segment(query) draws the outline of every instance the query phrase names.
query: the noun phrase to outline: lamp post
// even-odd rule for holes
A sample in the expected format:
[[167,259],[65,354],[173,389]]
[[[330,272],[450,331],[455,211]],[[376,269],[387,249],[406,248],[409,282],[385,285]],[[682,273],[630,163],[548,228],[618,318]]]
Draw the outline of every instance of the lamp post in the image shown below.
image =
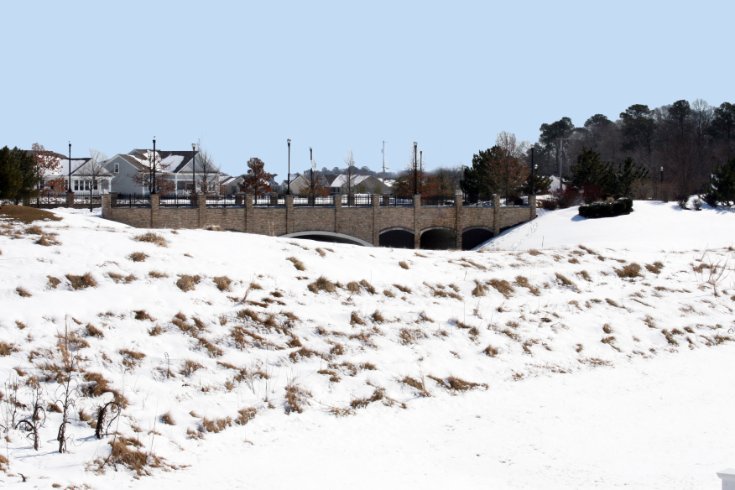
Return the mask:
[[291,167],[291,140],[289,137],[287,140],[288,155],[287,160],[288,169],[287,180],[287,195],[291,195],[291,171],[290,173]]
[[310,160],[310,181],[309,181],[311,200],[310,204],[314,206],[315,200],[315,189],[316,185],[314,181],[314,168],[313,151],[312,147],[309,148]]
[[71,168],[71,151],[72,145],[70,141],[68,143],[68,178],[67,193],[71,193],[72,192],[71,181],[72,183],[71,176],[72,171]]
[[156,139],[154,135],[152,142],[153,142],[153,148],[152,171],[152,189],[151,193],[154,194],[156,193],[156,157]]
[[195,143],[192,143],[192,154],[193,152],[192,159],[192,194],[195,195],[196,193],[196,159],[195,161],[197,151]]
[[529,193],[531,195],[535,195],[535,169],[536,171],[535,164],[535,150],[532,146],[531,151],[531,179]]
[[418,173],[417,150],[417,142],[413,142],[413,152],[414,156],[413,161],[413,172],[414,176],[413,189],[413,194],[416,195],[418,190]]
[[423,193],[422,192],[423,171],[423,150],[420,150],[419,153],[419,194]]

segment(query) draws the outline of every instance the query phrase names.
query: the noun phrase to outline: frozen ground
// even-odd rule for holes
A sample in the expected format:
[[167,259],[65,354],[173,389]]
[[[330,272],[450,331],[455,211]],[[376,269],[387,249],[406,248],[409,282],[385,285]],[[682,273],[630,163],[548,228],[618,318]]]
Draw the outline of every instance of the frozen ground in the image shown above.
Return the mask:
[[[444,252],[374,249],[201,230],[154,230],[165,246],[137,240],[145,233],[83,212],[58,211],[63,220],[25,225],[0,221],[0,383],[0,425],[29,416],[30,378],[39,378],[47,416],[37,453],[20,430],[9,430],[0,454],[10,461],[0,472],[0,486],[48,488],[53,483],[101,488],[198,488],[209,484],[224,488],[397,488],[717,488],[716,471],[735,464],[734,430],[728,411],[733,405],[735,289],[735,213],[680,211],[671,204],[636,203],[632,216],[592,221],[576,220],[571,210],[551,212],[500,237],[481,252]],[[61,338],[75,359],[71,375],[76,389],[66,454],[56,453]],[[93,437],[98,407],[115,399],[123,409],[100,441]],[[18,384],[16,416],[11,415],[13,384]],[[125,453],[111,455],[111,443],[121,443]]]

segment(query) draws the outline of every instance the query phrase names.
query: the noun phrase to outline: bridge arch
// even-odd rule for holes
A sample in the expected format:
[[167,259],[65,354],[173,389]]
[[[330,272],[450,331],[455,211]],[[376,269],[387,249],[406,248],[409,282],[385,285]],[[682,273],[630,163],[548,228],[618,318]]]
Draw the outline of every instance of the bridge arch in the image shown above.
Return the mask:
[[444,250],[451,249],[456,247],[456,232],[454,229],[446,227],[430,227],[421,231],[420,236],[420,249],[439,250]]
[[494,236],[493,229],[485,226],[471,226],[465,228],[462,233],[462,250],[472,250],[474,249]]
[[307,239],[326,242],[337,243],[342,243],[370,247],[374,246],[372,244],[364,240],[349,235],[326,231],[303,231],[282,235],[283,238],[288,238]]
[[379,246],[383,247],[400,248],[408,248],[413,249],[415,245],[415,238],[413,230],[402,227],[392,227],[380,231],[379,236]]

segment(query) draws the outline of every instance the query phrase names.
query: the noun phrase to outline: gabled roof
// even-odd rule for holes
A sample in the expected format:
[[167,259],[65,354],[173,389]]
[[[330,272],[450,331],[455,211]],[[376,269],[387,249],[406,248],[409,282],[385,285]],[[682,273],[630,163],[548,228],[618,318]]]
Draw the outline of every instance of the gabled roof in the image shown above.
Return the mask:
[[[348,176],[345,174],[339,174],[333,181],[329,187],[341,187],[348,185]],[[352,185],[358,185],[366,180],[367,180],[374,176],[366,175],[352,175],[350,179]]]
[[87,158],[85,162],[75,168],[72,172],[72,176],[86,176],[105,177],[109,177],[113,174],[107,170],[100,162],[94,162],[91,158]]
[[[160,161],[160,165],[166,172],[173,173],[192,173],[192,160],[200,153],[189,150],[180,151],[176,150],[156,150],[157,157]],[[133,149],[127,154],[133,158],[144,168],[149,168],[151,158],[152,150],[146,149]],[[209,173],[219,173],[219,168],[209,163],[205,170]],[[203,168],[201,160],[197,157],[196,162],[196,168],[197,172],[201,172]]]

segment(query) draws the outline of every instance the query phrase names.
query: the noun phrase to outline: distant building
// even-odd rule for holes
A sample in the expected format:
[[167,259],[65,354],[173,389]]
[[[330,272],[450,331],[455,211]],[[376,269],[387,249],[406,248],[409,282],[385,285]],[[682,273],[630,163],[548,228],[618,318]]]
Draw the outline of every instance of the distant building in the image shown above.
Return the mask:
[[351,191],[354,194],[358,193],[381,194],[387,194],[391,192],[391,187],[377,177],[370,175],[352,175],[348,186],[348,175],[342,174],[336,177],[330,185],[331,192],[335,194],[346,194]]

